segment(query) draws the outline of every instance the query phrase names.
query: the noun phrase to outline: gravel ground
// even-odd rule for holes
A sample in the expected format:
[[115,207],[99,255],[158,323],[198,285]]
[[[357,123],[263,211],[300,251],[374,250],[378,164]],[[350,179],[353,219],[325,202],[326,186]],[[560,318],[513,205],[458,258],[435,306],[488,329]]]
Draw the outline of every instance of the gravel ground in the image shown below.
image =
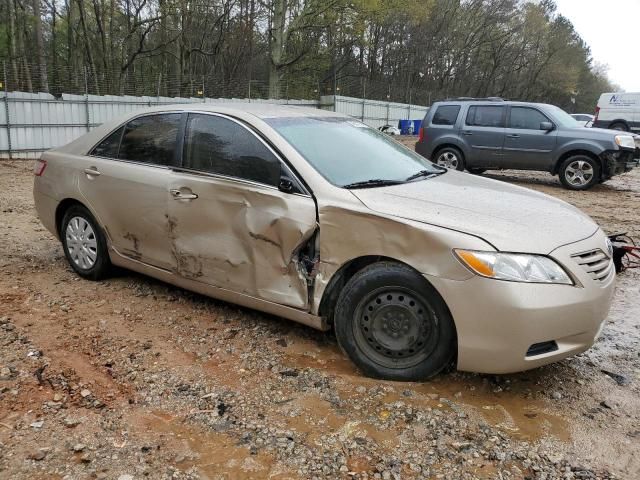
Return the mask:
[[[450,372],[425,383],[384,382],[364,378],[341,353],[331,333],[323,333],[277,318],[190,293],[140,275],[124,272],[98,284],[79,279],[66,264],[59,244],[36,220],[31,194],[32,178],[27,163],[12,163],[0,161],[0,478],[24,479],[93,478],[128,480],[135,478],[212,479],[274,478],[279,479],[314,478],[573,479],[609,478],[632,479],[640,477],[640,359],[639,355],[640,271],[621,274],[615,301],[605,332],[595,347],[584,354],[546,367],[516,375],[492,376]],[[640,238],[640,173],[639,169],[586,192],[568,192],[550,175],[521,172],[496,173],[489,176],[533,188],[569,201],[593,216],[607,232],[625,230]]]

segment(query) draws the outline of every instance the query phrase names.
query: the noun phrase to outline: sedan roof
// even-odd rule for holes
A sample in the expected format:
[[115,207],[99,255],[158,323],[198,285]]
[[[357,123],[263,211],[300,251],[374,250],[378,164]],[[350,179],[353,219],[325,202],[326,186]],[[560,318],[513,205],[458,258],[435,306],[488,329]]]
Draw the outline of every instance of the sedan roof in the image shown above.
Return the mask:
[[136,111],[135,114],[157,111],[200,111],[216,113],[228,113],[236,111],[250,114],[260,119],[273,118],[310,117],[343,117],[348,118],[345,115],[332,111],[323,110],[319,108],[312,108],[305,106],[272,104],[266,103],[234,102],[214,102],[210,103],[193,103],[161,105],[148,109]]

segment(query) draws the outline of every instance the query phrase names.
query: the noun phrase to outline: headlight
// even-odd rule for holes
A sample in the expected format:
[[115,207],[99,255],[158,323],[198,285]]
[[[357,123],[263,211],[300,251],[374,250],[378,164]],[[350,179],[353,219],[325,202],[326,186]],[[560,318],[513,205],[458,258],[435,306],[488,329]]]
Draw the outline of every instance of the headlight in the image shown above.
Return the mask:
[[615,142],[619,147],[626,148],[635,149],[636,147],[635,142],[633,137],[629,135],[616,135],[615,138]]
[[562,267],[549,257],[537,255],[461,250],[454,250],[457,257],[471,270],[478,275],[495,279],[521,282],[561,284],[573,285],[573,282]]

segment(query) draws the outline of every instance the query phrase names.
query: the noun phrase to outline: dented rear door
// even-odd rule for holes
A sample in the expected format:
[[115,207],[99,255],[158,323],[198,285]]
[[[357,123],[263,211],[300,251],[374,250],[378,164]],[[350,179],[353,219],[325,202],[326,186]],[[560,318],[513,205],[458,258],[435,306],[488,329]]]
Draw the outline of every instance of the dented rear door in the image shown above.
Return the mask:
[[173,172],[170,189],[168,232],[175,271],[183,277],[276,303],[302,309],[309,308],[309,279],[313,268],[309,258],[308,248],[316,230],[316,206],[312,197],[303,191],[282,192],[278,187],[282,175],[289,174],[274,152],[250,129],[233,119],[213,114],[189,114],[183,148],[182,169]]

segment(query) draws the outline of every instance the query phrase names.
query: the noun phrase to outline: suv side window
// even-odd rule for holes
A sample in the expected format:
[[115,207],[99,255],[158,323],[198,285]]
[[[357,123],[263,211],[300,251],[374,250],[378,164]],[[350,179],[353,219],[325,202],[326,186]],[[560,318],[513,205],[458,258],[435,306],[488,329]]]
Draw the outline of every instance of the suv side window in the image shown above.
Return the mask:
[[94,156],[118,159],[118,153],[121,139],[124,128],[124,126],[119,128],[112,133],[92,150],[89,155]]
[[118,158],[128,160],[156,165],[171,166],[175,164],[175,149],[180,125],[181,113],[173,113],[169,114],[158,114],[142,116],[131,120],[126,126],[120,147]]
[[549,119],[539,111],[535,109],[527,107],[511,107],[510,114],[510,118],[508,128],[539,130],[541,122],[549,122]]
[[190,114],[187,123],[182,167],[195,170],[248,180],[273,186],[278,186],[280,179],[281,168],[279,159],[252,133],[242,126],[231,120],[220,116],[200,114]]
[[437,125],[454,125],[458,116],[461,107],[458,105],[442,105],[437,107],[437,109],[432,120],[432,124]]
[[466,125],[472,126],[491,127],[504,127],[504,117],[505,107],[501,106],[470,106],[468,112],[466,119]]

